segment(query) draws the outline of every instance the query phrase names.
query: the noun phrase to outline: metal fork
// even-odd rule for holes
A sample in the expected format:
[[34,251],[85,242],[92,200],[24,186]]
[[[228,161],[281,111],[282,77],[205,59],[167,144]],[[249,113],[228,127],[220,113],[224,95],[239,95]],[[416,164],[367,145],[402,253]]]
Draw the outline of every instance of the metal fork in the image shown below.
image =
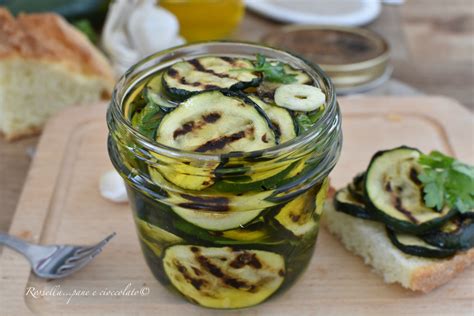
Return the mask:
[[101,252],[104,247],[117,233],[114,232],[95,245],[89,246],[56,245],[42,246],[28,243],[22,240],[7,234],[0,233],[0,243],[9,247],[24,255],[28,259],[31,264],[33,272],[40,277],[50,279],[56,279],[65,277],[77,271],[89,263],[95,256]]

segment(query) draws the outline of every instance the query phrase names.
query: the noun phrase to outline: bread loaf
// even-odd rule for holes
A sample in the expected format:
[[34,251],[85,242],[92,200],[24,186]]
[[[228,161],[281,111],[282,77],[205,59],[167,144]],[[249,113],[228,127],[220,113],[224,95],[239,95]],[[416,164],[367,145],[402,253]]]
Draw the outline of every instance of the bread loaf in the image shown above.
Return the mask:
[[5,8],[0,8],[0,132],[9,140],[39,132],[49,117],[65,107],[82,104],[86,105],[98,100],[109,97],[114,84],[114,78],[111,68],[106,59],[88,40],[85,36],[59,16],[51,13],[33,14],[26,15],[21,13],[16,19]]

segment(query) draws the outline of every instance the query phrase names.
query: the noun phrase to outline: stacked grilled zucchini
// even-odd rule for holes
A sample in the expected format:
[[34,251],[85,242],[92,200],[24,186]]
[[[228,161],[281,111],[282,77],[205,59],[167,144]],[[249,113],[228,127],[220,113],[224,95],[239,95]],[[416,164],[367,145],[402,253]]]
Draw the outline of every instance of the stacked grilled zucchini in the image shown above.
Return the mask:
[[[135,191],[129,193],[135,215],[135,221],[141,245],[150,267],[157,278],[166,286],[182,295],[189,300],[205,307],[218,308],[238,308],[251,306],[260,303],[277,292],[291,285],[304,269],[312,256],[319,224],[321,209],[326,196],[327,180],[323,186],[317,186],[287,203],[272,205],[257,211],[231,211],[213,212],[200,209],[199,202],[190,197],[181,197],[188,208],[167,205],[149,198],[146,194]],[[223,208],[225,200],[215,202],[216,208]]]
[[[324,109],[324,93],[314,85],[311,77],[303,71],[284,65],[285,76],[294,78],[291,85],[269,80],[264,73],[255,70],[256,61],[244,58],[207,56],[178,62],[140,82],[126,100],[124,110],[133,127],[146,136],[163,145],[183,151],[223,155],[221,161],[197,162],[151,153],[152,160],[144,166],[154,187],[149,189],[145,180],[143,190],[129,192],[136,217],[137,231],[148,262],[156,277],[190,300],[206,307],[219,308],[239,308],[257,304],[293,282],[312,256],[322,206],[327,190],[327,180],[308,190],[293,192],[291,197],[280,197],[275,189],[284,185],[290,186],[307,181],[320,158],[303,158],[277,157],[266,163],[260,156],[245,156],[237,163],[231,154],[238,152],[253,152],[266,149],[293,139],[316,123]],[[292,100],[298,104],[298,109],[291,109]],[[153,198],[146,192],[154,192]]]
[[474,247],[474,211],[460,213],[457,209],[446,206],[439,210],[425,206],[423,186],[418,177],[422,167],[418,162],[421,152],[417,149],[402,146],[394,149],[379,152],[374,155],[366,171],[356,176],[348,186],[336,192],[334,199],[334,205],[336,210],[362,219],[382,222],[386,225],[387,235],[395,247],[408,254],[422,257],[437,258],[444,258],[452,256],[461,251],[467,250]]

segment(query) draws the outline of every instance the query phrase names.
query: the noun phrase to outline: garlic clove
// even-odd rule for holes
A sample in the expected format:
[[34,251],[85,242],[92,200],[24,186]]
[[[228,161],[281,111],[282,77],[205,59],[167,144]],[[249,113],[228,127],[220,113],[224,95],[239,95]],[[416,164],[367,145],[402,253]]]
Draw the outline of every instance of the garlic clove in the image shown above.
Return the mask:
[[126,26],[130,39],[133,46],[143,55],[148,55],[165,49],[170,47],[173,40],[178,36],[179,30],[179,23],[176,17],[170,12],[162,8],[156,7],[153,2],[144,2],[132,12]]
[[122,203],[128,201],[126,189],[125,184],[123,180],[119,174],[114,170],[110,170],[105,173],[101,176],[99,185],[101,196],[113,202]]

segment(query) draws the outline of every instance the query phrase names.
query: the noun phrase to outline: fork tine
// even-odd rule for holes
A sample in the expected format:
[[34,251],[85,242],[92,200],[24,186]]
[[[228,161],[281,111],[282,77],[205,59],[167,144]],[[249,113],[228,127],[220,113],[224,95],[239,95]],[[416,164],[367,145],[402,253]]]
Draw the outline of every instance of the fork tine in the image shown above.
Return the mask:
[[74,261],[69,262],[67,261],[61,266],[57,269],[57,272],[60,273],[66,271],[64,270],[69,270],[78,266],[82,266],[80,265],[84,262],[88,262],[89,261],[102,251],[102,248],[97,248],[96,250],[89,255],[82,256],[82,257]]
[[58,268],[57,273],[66,273],[75,271],[82,267],[90,261],[104,249],[102,248],[97,248],[95,251],[88,255],[83,257],[80,259],[71,263],[67,263]]
[[[61,277],[76,271],[84,266],[97,255],[102,251],[104,247],[116,234],[115,232],[108,236],[103,240],[94,246],[85,248],[82,248],[77,251],[73,257],[67,259],[63,265],[59,267],[56,271],[57,276]],[[83,252],[78,253],[82,250]]]
[[87,253],[96,249],[100,247],[104,247],[116,234],[114,231],[113,233],[109,235],[104,239],[95,245],[93,246],[86,247],[79,249],[76,251],[74,256],[82,255],[83,254],[87,252]]
[[[75,255],[69,258],[65,261],[65,264],[73,263],[78,261],[82,259],[87,257],[91,257],[95,256],[95,252],[99,251],[97,250],[102,250],[106,244],[106,243],[102,244],[98,244],[92,247],[88,247],[87,250],[83,251],[79,253],[79,251],[76,251]],[[82,250],[84,249],[79,249]]]

